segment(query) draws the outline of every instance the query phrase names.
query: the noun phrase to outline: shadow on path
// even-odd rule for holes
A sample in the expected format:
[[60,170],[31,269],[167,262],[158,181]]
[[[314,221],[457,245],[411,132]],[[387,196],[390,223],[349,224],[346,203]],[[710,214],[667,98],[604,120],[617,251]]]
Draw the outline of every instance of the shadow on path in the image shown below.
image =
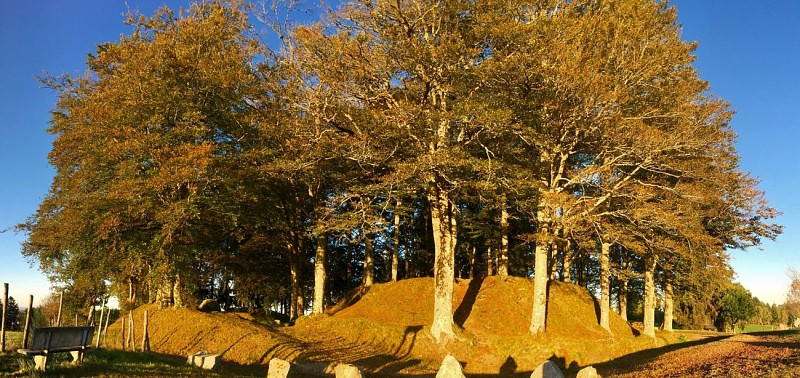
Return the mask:
[[628,354],[604,363],[593,365],[602,376],[621,370],[626,370],[632,367],[637,367],[647,363],[655,359],[664,354],[678,350],[705,344],[726,339],[734,335],[721,335],[706,338],[694,341],[672,344],[657,348],[648,349]]

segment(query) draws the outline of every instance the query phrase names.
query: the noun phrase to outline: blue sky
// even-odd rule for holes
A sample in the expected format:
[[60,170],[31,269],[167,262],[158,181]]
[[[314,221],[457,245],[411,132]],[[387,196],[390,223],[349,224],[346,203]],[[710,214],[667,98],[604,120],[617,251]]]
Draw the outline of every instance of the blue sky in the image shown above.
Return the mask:
[[[800,168],[796,162],[795,145],[800,142],[800,27],[796,23],[800,18],[800,1],[786,0],[758,3],[724,0],[681,0],[671,2],[677,6],[684,39],[699,41],[697,66],[702,78],[710,82],[714,93],[731,102],[737,111],[732,127],[740,134],[738,145],[743,169],[762,179],[761,189],[765,190],[773,205],[785,213],[778,221],[785,225],[785,233],[775,242],[766,242],[761,250],[732,251],[732,264],[741,283],[763,301],[783,303],[788,282],[785,271],[789,265],[799,266],[793,247],[800,244],[796,232],[800,224],[796,191],[800,186]],[[0,230],[22,222],[34,211],[47,192],[54,172],[46,160],[53,139],[45,131],[55,97],[53,93],[40,88],[34,76],[44,71],[77,75],[83,73],[86,54],[94,51],[97,44],[116,40],[131,29],[122,23],[126,1],[96,0],[1,0],[0,5]],[[40,300],[49,292],[49,282],[20,255],[20,244],[25,236],[7,232],[0,235],[0,281],[10,283],[10,292],[21,304],[30,293]],[[129,7],[148,15],[166,2],[161,0],[127,0]],[[172,8],[189,3],[183,1],[167,1]]]

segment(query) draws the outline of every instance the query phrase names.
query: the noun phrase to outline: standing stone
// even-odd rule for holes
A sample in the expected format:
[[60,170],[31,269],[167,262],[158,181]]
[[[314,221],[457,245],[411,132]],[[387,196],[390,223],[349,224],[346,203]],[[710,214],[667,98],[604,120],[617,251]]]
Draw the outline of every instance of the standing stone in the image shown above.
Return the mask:
[[334,370],[336,378],[362,378],[361,371],[355,366],[347,364],[338,364]]
[[591,366],[589,366],[580,370],[577,375],[576,378],[600,378],[595,368]]
[[550,361],[546,361],[537,367],[531,375],[530,378],[564,378],[564,376],[560,369],[554,362]]
[[456,358],[449,354],[446,355],[436,376],[436,378],[463,378],[465,377],[462,370],[462,366]]
[[291,364],[287,361],[275,358],[273,358],[269,361],[267,378],[286,378],[289,374],[291,368]]

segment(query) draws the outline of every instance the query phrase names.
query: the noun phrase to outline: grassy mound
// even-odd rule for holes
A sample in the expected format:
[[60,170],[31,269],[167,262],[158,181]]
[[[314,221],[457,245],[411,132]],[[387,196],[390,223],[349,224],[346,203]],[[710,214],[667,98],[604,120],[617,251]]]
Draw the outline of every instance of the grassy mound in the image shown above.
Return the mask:
[[[299,339],[311,339],[315,334],[329,333],[353,343],[369,344],[376,354],[392,356],[400,360],[371,368],[384,373],[415,372],[413,368],[435,369],[446,353],[451,353],[465,365],[465,372],[473,374],[506,374],[523,371],[531,371],[544,360],[552,359],[574,372],[579,367],[605,361],[631,352],[663,345],[667,342],[660,334],[656,340],[641,336],[616,314],[611,314],[610,323],[613,335],[597,325],[599,310],[594,299],[586,290],[574,285],[554,281],[550,284],[547,329],[546,334],[534,337],[528,333],[532,308],[533,281],[528,279],[511,277],[504,279],[497,277],[488,277],[481,280],[461,280],[455,284],[453,307],[457,338],[444,347],[436,345],[427,329],[433,317],[433,278],[420,278],[375,285],[355,303],[331,316],[303,322],[290,331]],[[409,366],[411,361],[417,361],[417,365]]]
[[[272,356],[303,363],[321,372],[330,361],[351,363],[378,374],[428,374],[436,371],[443,357],[449,352],[462,362],[468,374],[500,374],[504,376],[531,371],[544,360],[552,359],[573,373],[580,367],[606,361],[633,352],[666,344],[665,334],[653,339],[641,336],[616,314],[611,314],[611,334],[597,325],[598,313],[596,302],[586,290],[574,285],[555,282],[550,284],[547,333],[533,337],[528,332],[532,307],[533,283],[530,279],[489,277],[477,280],[459,280],[455,286],[453,303],[456,338],[443,346],[436,344],[427,329],[433,317],[433,278],[419,278],[375,285],[368,290],[359,290],[342,305],[334,306],[333,314],[300,318],[294,327],[272,327],[256,323],[249,315],[236,313],[205,313],[188,309],[159,309],[154,305],[140,307],[134,311],[137,348],[141,345],[143,312],[148,310],[150,343],[152,351],[182,356],[204,350],[222,354],[223,360],[244,364],[266,364]],[[109,328],[107,345],[118,348],[122,346],[119,321]]]
[[[276,328],[255,323],[250,315],[243,313],[206,313],[191,309],[181,308],[160,309],[155,305],[145,305],[134,310],[134,333],[136,350],[141,350],[145,311],[148,316],[149,342],[151,351],[172,355],[185,356],[201,351],[208,351],[221,355],[222,359],[240,364],[266,364],[273,357],[295,360],[304,350],[303,343],[281,332]],[[128,317],[126,313],[122,318],[109,327],[105,344],[107,347],[130,350],[130,346],[123,348],[123,340],[121,320],[125,320],[125,335],[130,331],[127,322]]]

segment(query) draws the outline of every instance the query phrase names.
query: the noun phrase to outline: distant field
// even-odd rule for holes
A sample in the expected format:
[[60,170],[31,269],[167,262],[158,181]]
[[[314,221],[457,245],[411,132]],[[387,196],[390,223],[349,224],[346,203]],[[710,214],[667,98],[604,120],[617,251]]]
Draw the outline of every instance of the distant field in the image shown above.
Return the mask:
[[[766,325],[746,324],[744,330],[740,332],[743,333],[756,332],[767,331],[771,331],[775,330],[775,327],[771,325]],[[737,328],[737,333],[739,333],[739,331]]]

